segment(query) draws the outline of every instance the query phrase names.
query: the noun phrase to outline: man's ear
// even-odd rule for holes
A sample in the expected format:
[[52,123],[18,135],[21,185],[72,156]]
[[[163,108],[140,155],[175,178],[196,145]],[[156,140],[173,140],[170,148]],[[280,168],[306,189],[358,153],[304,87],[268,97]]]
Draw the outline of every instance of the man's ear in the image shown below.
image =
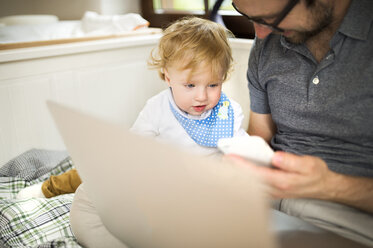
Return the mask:
[[168,72],[166,69],[167,68],[162,68],[162,72],[164,73],[164,77],[165,81],[168,85],[170,88],[171,84],[170,86],[170,80]]

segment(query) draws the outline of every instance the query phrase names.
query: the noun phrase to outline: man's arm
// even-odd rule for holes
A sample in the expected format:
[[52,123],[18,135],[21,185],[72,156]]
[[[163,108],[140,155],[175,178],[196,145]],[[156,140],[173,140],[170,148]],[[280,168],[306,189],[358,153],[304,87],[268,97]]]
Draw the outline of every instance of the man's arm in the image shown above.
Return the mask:
[[293,198],[306,197],[333,201],[345,204],[373,213],[373,178],[357,177],[336,173],[328,169],[327,165],[322,159],[311,156],[301,156],[283,152],[277,152],[273,159],[273,166],[281,170],[275,170],[264,172],[264,178],[269,181],[273,188],[272,194],[276,197],[281,198]]
[[[269,168],[256,165],[236,156],[232,156],[232,159],[239,163],[252,167],[267,184],[271,186],[270,193],[274,198],[311,198],[334,201],[355,207],[371,213],[373,213],[373,178],[358,177],[350,176],[336,173],[330,170],[325,162],[321,158],[310,156],[303,156],[282,152],[276,152],[271,163],[278,169]],[[259,114],[251,111],[248,133],[251,135],[261,136],[269,143],[276,131],[276,127],[272,119],[271,114]]]
[[368,212],[373,213],[373,179],[364,177],[355,177],[337,174],[335,178],[333,185],[342,185],[339,187],[335,187],[335,191],[330,191],[334,194],[331,196],[331,200],[342,203],[359,208]]
[[253,135],[262,137],[267,143],[270,143],[271,138],[273,137],[276,131],[276,127],[272,119],[271,114],[259,114],[251,111],[250,113],[249,126],[248,131],[249,135]]

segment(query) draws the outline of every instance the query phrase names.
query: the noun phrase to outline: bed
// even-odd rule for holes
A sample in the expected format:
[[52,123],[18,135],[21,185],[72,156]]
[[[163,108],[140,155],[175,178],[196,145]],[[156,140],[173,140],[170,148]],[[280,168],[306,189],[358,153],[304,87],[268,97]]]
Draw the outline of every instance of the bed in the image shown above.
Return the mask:
[[[74,167],[73,162],[66,152],[65,147],[47,110],[45,101],[49,99],[66,104],[111,121],[130,126],[148,98],[167,86],[158,78],[157,72],[147,69],[147,58],[161,36],[159,32],[114,37],[101,37],[97,39],[68,41],[44,44],[39,43],[34,46],[18,48],[13,47],[0,50],[0,200],[0,247],[79,247],[70,228],[68,216],[73,194],[62,195],[51,199],[40,199],[16,200],[15,196],[19,190],[27,186],[43,181],[51,175],[56,175]],[[230,39],[235,61],[235,68],[229,80],[222,88],[226,93],[241,104],[246,114],[244,126],[248,125],[249,99],[245,75],[249,53],[252,44],[252,40]]]
[[50,175],[57,175],[73,168],[73,162],[66,152],[60,151],[40,150],[32,149],[14,158],[0,169],[0,247],[80,247],[75,238],[71,230],[69,222],[69,212],[74,194],[67,194],[48,199],[44,198],[33,198],[22,200],[15,199],[16,194],[24,187],[45,181]]

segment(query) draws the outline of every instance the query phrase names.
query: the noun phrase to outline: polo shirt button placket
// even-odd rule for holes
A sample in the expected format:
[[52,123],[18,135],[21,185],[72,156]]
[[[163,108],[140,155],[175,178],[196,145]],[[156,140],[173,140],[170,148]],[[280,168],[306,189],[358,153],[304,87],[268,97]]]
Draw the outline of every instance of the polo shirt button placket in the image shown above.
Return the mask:
[[312,81],[312,83],[316,85],[319,84],[320,81],[318,76],[315,76]]

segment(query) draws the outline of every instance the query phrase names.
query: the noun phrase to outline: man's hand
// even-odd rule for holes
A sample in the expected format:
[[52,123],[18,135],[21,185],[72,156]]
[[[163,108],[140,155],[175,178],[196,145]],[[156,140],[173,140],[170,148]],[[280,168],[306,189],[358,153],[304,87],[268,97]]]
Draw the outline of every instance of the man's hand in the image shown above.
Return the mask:
[[255,165],[240,157],[233,155],[229,155],[230,159],[237,163],[251,167],[254,172],[269,186],[269,193],[276,198],[312,198],[335,201],[359,208],[369,212],[373,212],[373,179],[369,178],[357,177],[348,176],[336,173],[328,169],[326,164],[321,158],[310,156],[301,156],[283,152],[276,152],[272,160],[272,164],[274,168],[269,168]]

